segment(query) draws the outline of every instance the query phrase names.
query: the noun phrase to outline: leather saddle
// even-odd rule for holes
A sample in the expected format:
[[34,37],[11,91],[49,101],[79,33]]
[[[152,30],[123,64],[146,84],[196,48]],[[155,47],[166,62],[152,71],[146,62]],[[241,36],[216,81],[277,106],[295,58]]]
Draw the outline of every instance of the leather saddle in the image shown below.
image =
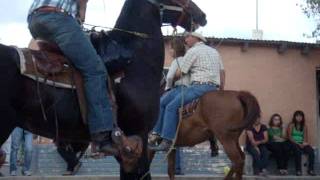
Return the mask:
[[74,68],[69,61],[63,54],[59,47],[52,43],[42,40],[36,40],[32,39],[29,45],[28,49],[22,49],[24,56],[24,62],[20,60],[20,66],[26,68],[23,70],[21,69],[22,74],[32,78],[37,81],[50,85],[61,88],[75,88],[77,93],[80,110],[82,117],[84,123],[86,124],[87,107],[85,98],[84,91],[83,79],[79,71]]
[[29,43],[29,48],[34,58],[33,59],[39,73],[43,74],[44,75],[56,75],[70,68],[70,64],[66,57],[64,56],[62,52],[58,46],[52,43],[46,42],[48,41],[38,40],[32,40],[30,44]]
[[183,106],[184,107],[179,109],[182,110],[182,119],[188,118],[189,117],[193,115],[198,105],[200,100],[198,99],[195,100]]

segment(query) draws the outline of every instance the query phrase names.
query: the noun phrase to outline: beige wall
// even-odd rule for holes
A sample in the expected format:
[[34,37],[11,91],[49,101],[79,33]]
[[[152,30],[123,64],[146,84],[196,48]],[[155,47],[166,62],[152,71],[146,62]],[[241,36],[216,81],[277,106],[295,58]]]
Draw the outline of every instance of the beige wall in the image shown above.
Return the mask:
[[[320,67],[320,50],[312,50],[308,56],[300,55],[300,49],[289,49],[283,54],[278,54],[276,47],[250,47],[247,52],[242,52],[240,46],[222,45],[217,48],[223,59],[226,72],[226,90],[244,90],[252,92],[257,98],[260,104],[262,111],[262,121],[267,124],[272,113],[278,113],[282,115],[283,119],[286,124],[291,121],[292,115],[296,109],[305,111],[307,125],[309,129],[310,140],[315,146],[318,140],[317,137],[318,122],[316,76],[316,67]],[[167,55],[166,64],[170,64],[171,59]]]

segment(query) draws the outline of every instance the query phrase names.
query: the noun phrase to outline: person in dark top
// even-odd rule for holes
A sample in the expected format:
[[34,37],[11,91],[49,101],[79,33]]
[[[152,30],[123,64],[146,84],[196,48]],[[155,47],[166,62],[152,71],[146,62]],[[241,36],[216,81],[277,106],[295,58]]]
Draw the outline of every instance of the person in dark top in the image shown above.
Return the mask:
[[308,174],[314,176],[316,175],[314,171],[314,162],[315,154],[313,149],[310,145],[308,141],[308,131],[307,127],[305,123],[305,116],[303,112],[301,111],[296,111],[293,116],[292,122],[289,125],[287,131],[288,138],[290,142],[290,148],[293,152],[295,157],[296,175],[301,176],[302,175],[301,170],[301,158],[303,153],[307,154],[308,156]]
[[289,154],[288,152],[290,151],[289,142],[288,142],[284,132],[283,131],[283,124],[282,117],[278,114],[273,114],[270,119],[269,123],[268,134],[268,138],[269,140],[267,146],[268,150],[271,151],[272,154],[275,158],[277,163],[277,167],[279,171],[280,175],[287,175],[288,173],[287,169],[288,165]]
[[267,129],[266,125],[262,124],[261,125],[260,118],[256,120],[256,121],[253,125],[253,126],[247,129],[246,132],[247,137],[246,142],[246,150],[253,158],[253,162],[252,166],[253,166],[254,175],[266,175],[267,173],[266,169],[268,162],[270,152],[267,149],[266,144],[268,141],[268,136]]

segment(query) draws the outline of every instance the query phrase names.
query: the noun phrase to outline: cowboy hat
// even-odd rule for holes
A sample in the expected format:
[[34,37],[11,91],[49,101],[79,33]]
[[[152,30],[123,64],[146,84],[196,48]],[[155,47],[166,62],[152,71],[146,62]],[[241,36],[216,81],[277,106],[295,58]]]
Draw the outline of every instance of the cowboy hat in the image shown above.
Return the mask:
[[186,37],[188,36],[192,36],[197,38],[204,42],[206,42],[207,41],[205,37],[201,34],[196,32],[191,32],[189,33],[188,34],[187,32]]

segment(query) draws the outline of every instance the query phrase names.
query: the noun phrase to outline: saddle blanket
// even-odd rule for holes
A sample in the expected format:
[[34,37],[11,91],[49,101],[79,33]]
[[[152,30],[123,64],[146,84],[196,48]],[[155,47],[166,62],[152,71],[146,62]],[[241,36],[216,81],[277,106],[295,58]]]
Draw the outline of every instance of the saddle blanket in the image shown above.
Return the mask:
[[65,70],[60,73],[56,75],[52,75],[48,76],[49,75],[44,75],[38,72],[35,62],[35,59],[28,48],[23,48],[23,49],[16,47],[14,47],[18,53],[19,54],[20,64],[20,70],[21,74],[36,81],[52,86],[60,88],[75,89],[76,89],[75,83],[74,82],[72,68],[70,68],[66,67]]

